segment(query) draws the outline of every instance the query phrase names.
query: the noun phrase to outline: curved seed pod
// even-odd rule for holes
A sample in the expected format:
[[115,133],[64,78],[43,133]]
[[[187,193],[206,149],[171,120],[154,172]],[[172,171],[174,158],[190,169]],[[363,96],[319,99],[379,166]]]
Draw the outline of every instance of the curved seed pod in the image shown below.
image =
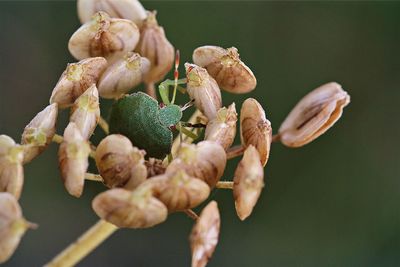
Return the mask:
[[53,135],[54,137],[58,113],[58,105],[55,103],[48,106],[43,110],[36,115],[25,128],[21,138],[21,142],[24,146],[24,164],[29,162],[45,150],[52,141]]
[[296,106],[292,110],[286,118],[279,129],[279,134],[281,142],[288,147],[300,147],[309,143],[327,131],[342,115],[343,108],[349,104],[350,100],[350,96],[342,88],[339,84],[332,82],[323,85],[312,91],[300,100]]
[[122,187],[131,190],[138,186],[141,183],[147,179],[147,169],[144,163],[144,156],[145,152],[134,147],[132,145],[129,139],[122,135],[112,134],[103,139],[97,147],[95,156],[96,164],[100,174],[103,178],[106,185],[111,188],[116,187]]
[[11,193],[2,192],[0,195],[0,263],[3,263],[9,259],[12,255],[16,249],[22,237],[28,228],[34,228],[37,226],[28,222],[23,218],[22,214],[21,209],[15,197]]
[[93,133],[97,125],[100,118],[100,114],[99,99],[98,91],[94,83],[90,88],[85,91],[80,97],[76,99],[71,109],[70,122],[74,122],[77,127],[80,131],[84,139],[88,140]]
[[206,69],[200,67],[194,64],[185,63],[186,72],[187,80],[187,91],[191,99],[194,100],[196,107],[210,120],[214,119],[217,115],[217,111],[221,108],[222,104],[221,93],[217,83],[207,72]]
[[148,59],[140,56],[138,53],[128,52],[124,57],[118,60],[106,69],[106,70],[102,75],[98,83],[98,87],[100,96],[104,98],[118,98],[122,95],[128,92],[133,88],[140,84],[143,80],[143,76],[148,72],[150,67],[150,63]]
[[24,147],[15,143],[13,139],[5,135],[0,135],[0,192],[8,192],[15,196],[18,200],[19,199],[22,189],[24,181],[23,161],[24,151]]
[[146,11],[138,0],[111,0],[113,1],[105,0],[78,0],[77,3],[78,15],[80,20],[82,24],[87,22],[91,20],[91,18],[96,12],[103,11],[110,15],[110,16],[114,18],[118,18],[127,19],[133,21],[136,25],[140,26],[142,22],[147,16]]
[[94,15],[90,21],[82,25],[71,37],[68,44],[68,48],[70,52],[76,59],[80,60],[91,57],[101,56],[111,60],[116,58],[130,51],[133,51],[139,40],[140,33],[136,24],[129,20],[125,19],[111,18],[106,12],[99,12]]
[[164,204],[156,198],[152,196],[152,192],[150,188],[141,186],[133,191],[129,191],[125,189],[117,188],[108,190],[96,196],[92,203],[92,206],[97,215],[101,218],[121,228],[149,228],[166,220],[168,213],[168,211]]
[[169,172],[165,174],[150,178],[146,182],[153,190],[153,195],[165,204],[170,212],[181,211],[192,208],[197,206],[207,199],[210,193],[210,188],[206,183],[199,179],[190,176],[183,170],[179,170],[175,172]]
[[236,211],[240,219],[243,220],[247,218],[251,213],[261,193],[261,191],[264,186],[263,180],[264,176],[263,166],[262,166],[258,152],[254,146],[250,144],[245,151],[242,159],[237,167],[235,172],[233,190],[233,194],[235,201],[235,205]]
[[159,26],[156,17],[156,12],[154,11],[148,13],[147,19],[145,20],[141,29],[141,36],[140,41],[136,49],[139,54],[144,57],[148,58],[151,64],[149,72],[145,75],[144,80],[147,83],[155,83],[163,79],[172,67],[174,60],[174,48],[171,44],[166,37],[163,27]]
[[193,62],[198,65],[207,69],[208,73],[216,80],[221,89],[223,89],[228,92],[239,94],[247,93],[255,89],[257,82],[253,72],[240,60],[237,48],[233,47],[226,49],[216,46],[203,46],[196,49],[193,54]]
[[85,59],[79,62],[75,63],[68,64],[66,69],[61,76],[53,91],[50,99],[50,103],[57,103],[59,106],[59,108],[65,108],[73,104],[76,99],[91,86],[94,84],[96,84],[100,76],[107,66],[107,62],[104,58],[100,57],[92,58]]
[[59,160],[59,164],[63,181],[66,188],[68,192],[72,195],[76,197],[80,197],[82,193],[84,185],[85,176],[88,166],[88,158],[90,151],[90,146],[88,142],[82,136],[77,126],[72,122],[70,122],[64,132],[64,140],[60,145],[58,154]]
[[237,115],[235,105],[235,103],[233,103],[227,108],[224,107],[218,110],[216,118],[208,122],[205,132],[205,140],[213,141],[219,144],[226,150],[230,147],[234,141],[236,134],[236,129]]
[[189,176],[195,177],[204,181],[208,184],[212,189],[222,176],[225,169],[227,159],[226,158],[226,154],[223,148],[217,143],[210,141],[203,141],[196,144],[185,144],[183,143],[177,153],[176,157],[166,169],[166,173],[175,172],[178,170],[185,170]]
[[266,119],[265,112],[260,104],[256,100],[252,98],[247,98],[244,102],[241,109],[240,118],[240,122],[241,138],[242,144],[246,147],[253,144],[259,153],[261,162],[264,167],[268,160],[270,151],[270,147],[272,139],[272,132],[271,123]]
[[211,201],[202,211],[190,235],[190,241],[192,253],[192,267],[205,267],[212,255],[215,250],[218,241],[220,229],[220,216],[217,204],[215,201]]

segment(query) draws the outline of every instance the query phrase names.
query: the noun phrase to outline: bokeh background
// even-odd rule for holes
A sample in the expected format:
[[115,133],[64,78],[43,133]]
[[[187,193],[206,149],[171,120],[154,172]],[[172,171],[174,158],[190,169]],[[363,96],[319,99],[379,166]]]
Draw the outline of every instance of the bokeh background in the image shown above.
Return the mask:
[[[223,95],[225,105],[235,101],[239,110],[243,100],[249,97],[256,97],[266,110],[268,118],[276,131],[288,112],[302,96],[323,83],[337,80],[353,98],[339,122],[327,133],[312,143],[300,149],[288,149],[279,144],[273,144],[270,161],[266,167],[266,186],[252,216],[242,223],[236,216],[231,191],[217,190],[212,195],[218,201],[222,218],[220,241],[209,266],[400,266],[400,162],[398,151],[400,147],[399,105],[400,93],[400,2],[271,2],[209,1],[205,2],[163,1],[143,1],[146,9],[157,9],[159,21],[165,28],[169,39],[181,51],[182,61],[190,61],[192,50],[201,45],[213,44],[225,47],[237,46],[242,58],[253,70],[258,80],[257,89],[248,95]],[[75,1],[38,1],[32,2],[0,1],[0,133],[9,135],[18,141],[23,129],[33,116],[47,105],[51,91],[68,62],[74,62],[67,49],[68,38],[79,27]],[[87,182],[83,197],[77,200],[67,194],[60,179],[57,164],[57,146],[53,144],[43,155],[25,167],[26,179],[21,202],[26,218],[41,225],[39,229],[27,233],[15,254],[4,266],[41,266],[98,220],[91,208],[91,199],[105,188],[93,182]],[[120,230],[81,262],[79,266],[190,266],[190,254],[188,238],[193,222],[183,214],[172,214],[167,222],[152,229],[140,230]],[[63,111],[60,117],[58,133],[62,133],[67,122],[68,112]],[[230,163],[224,178],[231,179],[237,159]],[[104,135],[98,130],[93,138],[96,144]],[[103,107],[105,115],[110,103],[106,101]]]

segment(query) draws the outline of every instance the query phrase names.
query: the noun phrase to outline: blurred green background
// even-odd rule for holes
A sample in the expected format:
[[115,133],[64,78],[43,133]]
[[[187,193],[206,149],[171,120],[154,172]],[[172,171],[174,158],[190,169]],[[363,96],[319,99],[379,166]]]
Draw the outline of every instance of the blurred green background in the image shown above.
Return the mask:
[[[266,110],[267,116],[276,131],[289,111],[300,98],[314,88],[326,82],[338,81],[353,98],[340,121],[327,133],[312,143],[300,149],[288,149],[279,144],[273,144],[270,160],[266,168],[266,186],[252,216],[242,223],[236,216],[230,191],[216,190],[212,196],[218,200],[222,218],[220,242],[208,266],[400,266],[400,161],[398,151],[400,147],[399,105],[400,93],[400,2],[271,2],[209,1],[205,2],[161,1],[143,2],[146,9],[157,9],[159,21],[164,27],[171,42],[181,50],[182,61],[190,61],[192,50],[201,45],[213,44],[225,47],[237,46],[242,58],[253,70],[258,80],[258,88],[249,95],[224,95],[224,105],[235,101],[239,110],[243,100],[249,97],[256,97]],[[72,1],[54,2],[46,1],[26,2],[0,1],[0,132],[19,140],[22,130],[34,115],[47,105],[51,91],[68,62],[74,62],[67,49],[68,39],[79,26],[76,11],[76,3]],[[43,155],[25,167],[26,179],[21,202],[26,218],[40,225],[39,229],[27,233],[13,257],[4,266],[41,266],[98,220],[91,208],[91,200],[104,187],[87,181],[83,198],[75,199],[67,194],[62,185],[57,166],[57,146],[53,144]],[[167,222],[152,229],[140,230],[120,230],[81,262],[79,266],[189,266],[191,260],[188,238],[193,222],[183,214],[172,214]],[[68,112],[63,111],[58,126],[60,134],[66,125]],[[231,179],[237,160],[230,163],[224,178]],[[93,136],[96,144],[103,136],[100,130]]]

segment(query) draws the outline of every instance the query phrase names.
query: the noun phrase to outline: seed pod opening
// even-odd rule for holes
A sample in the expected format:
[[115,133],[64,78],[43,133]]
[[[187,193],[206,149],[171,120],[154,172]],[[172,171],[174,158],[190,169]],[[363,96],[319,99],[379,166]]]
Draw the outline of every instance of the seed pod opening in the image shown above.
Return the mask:
[[309,143],[327,131],[341,117],[344,107],[348,105],[350,101],[350,96],[342,88],[339,84],[332,82],[323,85],[312,91],[300,100],[296,106],[291,111],[282,124],[279,130],[280,139],[283,144],[289,147],[300,147]]
[[255,89],[257,82],[253,73],[240,59],[237,48],[233,47],[226,49],[216,46],[203,46],[196,49],[193,54],[193,62],[198,65],[207,69],[208,73],[216,80],[221,89],[231,93],[241,94],[250,92]]
[[264,167],[267,162],[269,157],[270,149],[272,138],[272,132],[271,123],[266,119],[265,112],[260,104],[256,100],[252,98],[247,98],[244,102],[241,109],[240,118],[240,123],[241,137],[242,145],[246,146],[252,145],[256,148],[259,153],[261,162]]

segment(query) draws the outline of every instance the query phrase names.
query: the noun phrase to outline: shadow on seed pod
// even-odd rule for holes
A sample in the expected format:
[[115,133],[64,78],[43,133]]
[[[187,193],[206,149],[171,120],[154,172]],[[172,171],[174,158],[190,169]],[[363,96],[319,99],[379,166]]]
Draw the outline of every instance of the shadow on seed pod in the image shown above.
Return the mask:
[[23,146],[17,145],[13,139],[5,135],[0,135],[0,192],[6,192],[10,193],[15,196],[15,198],[19,199],[23,187],[24,179],[23,160],[24,150]]
[[255,89],[257,82],[253,72],[240,60],[237,48],[234,47],[226,49],[216,46],[203,46],[196,49],[193,54],[193,62],[198,65],[207,69],[208,73],[216,80],[221,89],[231,93],[240,94],[247,93]]
[[220,229],[220,216],[218,208],[217,202],[211,201],[202,211],[194,226],[190,235],[190,242],[192,253],[192,267],[202,267],[206,266],[208,262],[215,250],[218,241]]
[[233,194],[235,201],[235,206],[237,214],[241,220],[245,219],[251,214],[253,209],[256,204],[259,197],[264,186],[264,171],[260,159],[258,152],[253,145],[249,145],[245,151],[242,159],[239,163],[236,169],[234,177]]
[[130,190],[134,189],[140,184],[146,180],[147,176],[147,169],[144,163],[144,158],[145,152],[135,147],[133,147],[129,139],[122,135],[114,134],[108,136],[101,141],[96,150],[95,157],[96,164],[100,174],[103,177],[105,185],[111,188],[116,187],[123,187]]
[[342,88],[339,84],[332,82],[323,85],[312,91],[300,100],[296,106],[291,111],[282,124],[279,130],[279,136],[282,143],[289,147],[300,147],[309,143],[327,131],[341,117],[344,107],[350,103],[350,96]]
[[60,145],[58,154],[59,164],[60,169],[62,178],[66,189],[67,189],[68,193],[76,197],[80,197],[83,191],[85,176],[88,166],[88,157],[90,153],[90,145],[86,140],[81,134],[78,128],[74,122],[70,122],[64,132],[64,137],[63,141]]
[[217,83],[208,73],[205,69],[194,64],[185,63],[186,74],[187,80],[187,91],[191,99],[194,100],[195,106],[210,120],[214,119],[217,115],[217,111],[221,108],[222,104],[221,93]]
[[256,100],[252,98],[247,98],[244,102],[241,109],[240,116],[240,126],[242,146],[246,147],[253,144],[259,153],[261,162],[264,167],[267,162],[269,157],[270,149],[272,138],[272,132],[271,123],[266,119],[265,112],[260,104]]
[[107,60],[112,61],[128,52],[133,51],[138,43],[140,34],[138,28],[134,22],[126,19],[111,18],[106,12],[99,12],[92,16],[91,20],[82,25],[71,37],[68,44],[68,48],[73,57],[79,60],[91,57],[101,56],[107,58]]
[[48,146],[51,142],[56,130],[56,125],[58,113],[58,105],[55,103],[48,106],[43,110],[36,115],[25,128],[21,140],[21,144],[24,145],[24,164],[29,162],[43,152]]
[[53,90],[50,100],[50,103],[57,103],[59,106],[59,108],[65,108],[73,104],[76,99],[84,93],[87,89],[98,81],[101,75],[107,66],[107,62],[104,58],[100,57],[92,58],[85,59],[79,62],[75,63],[68,64],[66,69],[61,76],[54,89]]

